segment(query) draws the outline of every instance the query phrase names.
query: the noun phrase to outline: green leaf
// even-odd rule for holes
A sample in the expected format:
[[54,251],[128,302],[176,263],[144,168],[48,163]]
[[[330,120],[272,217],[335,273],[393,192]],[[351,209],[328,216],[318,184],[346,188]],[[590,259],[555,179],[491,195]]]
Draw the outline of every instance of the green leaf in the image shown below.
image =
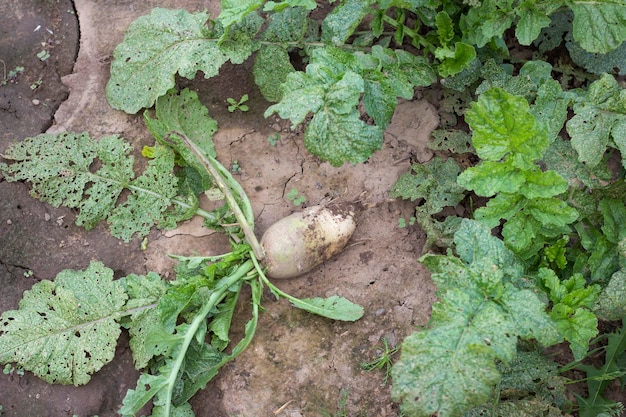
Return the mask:
[[427,145],[429,149],[447,151],[454,154],[475,153],[475,150],[472,145],[471,137],[467,132],[460,130],[447,130],[437,129],[431,133],[431,139]]
[[500,193],[488,201],[486,205],[476,210],[474,217],[477,220],[491,228],[495,227],[500,224],[500,220],[513,218],[518,212],[524,208],[528,201],[518,194]]
[[442,326],[426,331],[416,332],[404,339],[400,360],[393,365],[392,370],[393,385],[392,394],[394,401],[402,401],[401,410],[407,415],[428,416],[434,413],[441,416],[451,416],[460,415],[473,406],[479,405],[488,399],[500,377],[494,364],[493,354],[489,346],[460,343],[464,333],[463,328],[456,326]]
[[489,197],[501,192],[508,193],[517,193],[526,181],[526,176],[524,172],[516,168],[510,161],[504,162],[499,162],[485,161],[476,166],[468,168],[459,175],[457,180],[458,184],[466,189],[474,191],[477,195]]
[[599,295],[598,299],[593,311],[600,318],[604,320],[618,320],[626,316],[626,271],[622,270],[619,270],[612,275],[609,282]]
[[573,34],[574,38],[586,51],[594,53],[606,53],[611,51],[618,47],[626,38],[626,4],[621,0],[603,0],[592,4],[576,1],[571,2],[570,7],[574,14],[573,29]]
[[435,157],[434,159],[424,164],[412,164],[410,172],[403,174],[396,182],[390,191],[390,195],[393,199],[399,197],[413,201],[424,198],[426,201],[425,206],[428,214],[435,214],[441,211],[445,207],[450,206],[454,206],[460,202],[464,197],[463,189],[455,183],[459,172],[459,168],[454,159],[450,158],[443,162],[440,157]]
[[221,23],[224,28],[228,28],[237,23],[240,22],[257,9],[263,5],[264,1],[262,0],[222,0],[220,5],[221,7],[221,11],[217,19]]
[[134,114],[143,107],[147,108],[152,106],[158,97],[164,94],[174,86],[174,75],[178,72],[186,78],[193,78],[198,70],[202,70],[207,78],[217,75],[219,68],[228,58],[220,52],[216,42],[209,41],[204,26],[209,17],[208,13],[202,12],[192,14],[182,10],[171,10],[156,8],[149,15],[143,16],[134,21],[129,27],[123,42],[116,47],[111,68],[111,78],[107,85],[107,100],[112,107]]
[[[0,170],[8,181],[29,180],[32,184],[31,194],[54,206],[62,205],[80,210],[75,223],[89,229],[107,217],[113,235],[129,241],[134,233],[144,237],[155,223],[160,227],[172,227],[176,221],[188,218],[195,210],[193,203],[186,201],[186,197],[178,197],[177,180],[172,174],[175,155],[169,150],[159,146],[155,150],[155,158],[149,162],[147,172],[133,181],[133,157],[128,155],[131,147],[116,136],[107,136],[95,142],[86,134],[61,133],[56,135],[44,134],[20,142],[6,150],[5,159],[15,161],[9,165],[0,163]],[[119,196],[125,188],[131,192],[127,199],[120,202]]]
[[588,350],[590,340],[599,334],[597,328],[598,322],[596,316],[589,310],[580,308],[576,309],[570,307],[564,304],[556,304],[550,313],[560,333],[569,343],[575,360],[581,360],[585,357]]
[[570,100],[562,90],[558,81],[551,78],[541,83],[538,89],[536,99],[534,105],[530,108],[531,113],[535,116],[536,120],[546,127],[549,140],[551,143],[559,139],[558,135],[562,129],[567,119],[567,113]]
[[[144,114],[144,119],[149,130],[153,137],[163,145],[172,147],[172,143],[165,141],[167,133],[178,132],[184,134],[210,156],[217,157],[212,139],[218,128],[217,123],[208,113],[208,109],[201,103],[196,92],[186,88],[179,92],[173,90],[157,99],[155,107],[155,119],[151,118],[147,110]],[[190,154],[184,146],[173,147],[177,153],[182,155],[187,163],[191,165],[195,158],[190,158]],[[197,163],[194,167],[200,172],[205,171]]]
[[569,181],[571,186],[577,186],[581,182],[587,186],[594,188],[598,188],[602,185],[602,181],[609,181],[611,177],[606,165],[602,164],[598,164],[595,168],[591,168],[587,165],[578,160],[578,155],[571,145],[570,141],[566,141],[559,137],[555,137],[543,158],[544,163],[548,169],[556,172],[561,176]]
[[275,45],[265,45],[260,48],[255,57],[253,69],[253,74],[255,78],[255,82],[258,86],[264,98],[271,102],[278,102],[282,99],[281,82],[287,78],[291,73],[296,72],[290,61],[290,58],[287,52],[283,47]]
[[516,37],[521,45],[530,45],[539,35],[542,29],[550,24],[551,20],[544,11],[537,8],[536,1],[524,1],[515,10],[519,17],[515,32]]
[[158,332],[161,325],[157,305],[158,301],[165,293],[168,285],[153,271],[144,276],[140,276],[132,274],[120,280],[129,298],[126,304],[125,309],[133,311],[130,317],[130,322],[125,327],[129,328],[130,340],[130,345],[136,370],[147,366],[149,361],[156,355],[164,354],[168,348],[159,343],[150,344],[147,336],[151,333]]
[[461,259],[468,264],[477,261],[484,259],[490,259],[502,272],[510,282],[515,282],[521,275],[523,270],[522,266],[511,251],[505,247],[502,241],[492,236],[490,229],[479,222],[464,219],[456,233],[454,239],[456,251]]
[[[150,14],[137,19],[130,25],[123,41],[114,49],[111,76],[106,88],[107,100],[112,107],[131,113],[135,113],[142,108],[150,108],[159,97],[175,86],[175,73],[192,80],[198,71],[202,71],[206,79],[217,75],[222,64],[230,60],[234,63],[240,63],[260,46],[253,38],[263,21],[256,14],[242,21],[230,25],[229,35],[224,39],[219,39],[224,33],[219,31],[212,32],[204,26],[210,16],[206,12],[190,13],[183,10],[171,10],[156,8]],[[229,23],[225,11],[222,15],[223,22]]]
[[602,227],[603,232],[609,242],[616,244],[625,239],[626,239],[626,206],[624,202],[616,199],[604,198],[599,202],[599,207],[603,215],[604,223]]
[[475,43],[479,48],[484,46],[494,38],[502,38],[505,30],[509,28],[513,21],[513,11],[511,7],[511,1],[484,0],[475,7],[471,7],[466,15],[462,15],[460,19],[459,25],[463,34],[463,41],[471,45]]
[[320,83],[310,75],[307,67],[307,73],[295,72],[288,74],[285,82],[281,85],[282,97],[280,102],[269,107],[265,112],[264,116],[268,118],[271,114],[276,113],[282,118],[291,120],[293,129],[302,122],[308,114],[317,112],[324,104],[325,85]]
[[429,328],[410,335],[403,341],[401,358],[392,368],[394,383],[392,394],[394,399],[402,402],[401,410],[410,415],[460,415],[474,406],[488,401],[501,377],[494,365],[495,358],[507,363],[513,360],[516,352],[517,337],[534,338],[543,344],[549,345],[559,341],[560,337],[553,322],[545,312],[545,307],[533,290],[521,290],[516,287],[523,273],[523,267],[502,241],[492,235],[489,228],[475,221],[464,219],[455,235],[456,251],[460,257],[427,254],[420,259],[429,269],[438,288],[437,295],[441,301],[434,304]]
[[442,11],[436,14],[435,20],[435,24],[437,28],[437,34],[440,42],[442,46],[447,47],[451,42],[454,38],[454,28],[452,20],[446,11]]
[[374,44],[371,55],[359,55],[361,66],[360,73],[364,80],[364,87],[363,102],[366,111],[382,129],[386,128],[392,117],[397,104],[397,96],[406,99],[412,99],[415,86],[428,86],[436,80],[435,74],[425,61],[420,57],[400,51],[395,51]]
[[604,73],[616,73],[619,75],[626,75],[626,43],[623,43],[615,49],[607,53],[601,54],[588,52],[581,47],[578,42],[574,41],[570,32],[566,37],[566,46],[570,57],[575,64],[583,68],[588,72],[600,75]]
[[[50,134],[42,134],[12,145],[4,154],[4,158],[14,162],[10,165],[0,164],[0,169],[8,181],[28,180],[32,183],[31,195],[56,207],[62,205],[71,208],[83,208],[77,219],[77,223],[90,229],[107,216],[107,212],[113,207],[122,190],[134,176],[132,156],[128,155],[131,148],[116,136],[106,136],[96,143],[86,134],[61,133],[56,135]],[[102,173],[92,174],[89,169],[97,158],[102,158]],[[83,201],[85,195],[89,196]]]
[[376,126],[366,125],[355,112],[341,116],[331,111],[321,111],[314,116],[305,133],[304,142],[308,150],[313,154],[329,162],[336,167],[340,166],[345,162],[356,164],[363,162],[369,158],[374,151],[381,148],[383,139],[381,129]]
[[308,298],[304,299],[290,298],[290,302],[296,307],[323,317],[329,318],[334,320],[351,321],[355,321],[361,318],[364,312],[363,307],[357,304],[355,304],[344,298],[335,295],[327,298]]
[[553,171],[541,171],[539,168],[531,171],[525,171],[525,181],[518,191],[528,199],[547,198],[564,193],[568,188],[568,184],[566,180],[557,173]]
[[168,212],[168,208],[173,205],[173,200],[177,195],[178,190],[176,177],[171,174],[174,168],[174,154],[170,149],[159,146],[155,152],[155,158],[149,161],[148,166],[142,175],[127,185],[131,192],[126,200],[115,207],[108,218],[111,234],[128,242],[136,234],[141,237],[147,235],[152,227],[156,225],[160,228],[174,228],[178,221],[188,219],[196,212],[192,208],[190,212],[188,207],[177,206],[174,210]]
[[548,147],[548,140],[545,132],[539,125],[530,111],[527,101],[522,97],[512,95],[500,88],[493,88],[482,94],[467,112],[465,117],[473,132],[473,143],[479,157],[488,161],[498,161],[509,153],[514,152],[520,153],[529,161],[540,159],[544,150]]
[[281,11],[288,7],[302,7],[309,11],[317,8],[317,3],[313,0],[285,0],[280,2],[269,1],[265,3],[263,11],[274,11],[276,12]]
[[88,382],[91,375],[113,359],[118,338],[121,332],[117,320],[127,298],[120,281],[113,281],[113,271],[98,262],[92,262],[85,271],[65,270],[58,274],[54,282],[45,280],[38,283],[25,293],[18,310],[5,311],[0,318],[0,363],[13,362],[50,383],[82,385]]
[[[445,78],[458,74],[464,69],[469,67],[476,57],[476,51],[473,46],[462,42],[456,42],[452,51],[451,49],[452,54],[442,59],[438,67],[438,71],[441,76]],[[437,51],[435,51],[436,55]]]
[[533,217],[544,226],[551,226],[560,227],[568,225],[574,222],[578,217],[578,212],[563,201],[555,198],[537,198],[528,202],[524,209],[525,212]]
[[346,0],[334,8],[332,12],[325,17],[322,23],[322,41],[330,44],[339,45],[343,44],[354,32],[360,22],[371,10],[370,6],[371,0]]
[[591,84],[587,93],[580,102],[574,105],[574,116],[566,123],[567,131],[571,138],[571,145],[578,152],[580,161],[584,162],[593,168],[600,163],[607,148],[614,146],[621,150],[626,150],[626,140],[623,135],[626,131],[626,93],[612,76],[605,74],[598,80]]

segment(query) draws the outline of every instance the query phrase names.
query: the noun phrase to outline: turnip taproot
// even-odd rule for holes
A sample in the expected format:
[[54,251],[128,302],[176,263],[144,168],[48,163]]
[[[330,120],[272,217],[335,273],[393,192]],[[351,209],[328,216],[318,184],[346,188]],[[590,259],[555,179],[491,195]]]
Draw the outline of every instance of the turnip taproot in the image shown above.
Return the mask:
[[269,277],[274,279],[293,278],[309,271],[331,258],[343,250],[355,230],[357,222],[356,218],[362,209],[360,204],[335,203],[327,206],[313,206],[292,214],[276,222],[266,230],[260,242],[265,252],[264,264],[266,268],[265,274]]

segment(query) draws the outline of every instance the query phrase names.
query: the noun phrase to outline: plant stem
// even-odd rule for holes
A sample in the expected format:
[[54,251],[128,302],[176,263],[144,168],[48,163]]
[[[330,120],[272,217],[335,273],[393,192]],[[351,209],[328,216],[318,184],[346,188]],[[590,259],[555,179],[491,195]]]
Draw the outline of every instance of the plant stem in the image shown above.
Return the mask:
[[220,280],[204,305],[189,325],[184,336],[181,346],[174,363],[172,364],[170,373],[168,377],[166,392],[166,400],[164,404],[165,416],[169,416],[173,392],[178,375],[189,347],[194,338],[197,331],[208,315],[225,297],[230,287],[235,284],[245,276],[255,265],[249,260],[239,266],[232,275],[225,277]]
[[[252,249],[256,258],[259,260],[265,259],[265,254],[253,231],[253,224],[254,218],[248,198],[238,182],[233,178],[225,167],[214,158],[207,155],[188,138],[183,134],[179,132],[171,132],[181,138],[187,147],[195,154],[207,171],[215,180],[219,188],[224,195],[233,213],[244,233],[245,237]],[[236,191],[240,198],[243,202],[246,209],[246,216],[242,211],[233,194],[232,189]]]

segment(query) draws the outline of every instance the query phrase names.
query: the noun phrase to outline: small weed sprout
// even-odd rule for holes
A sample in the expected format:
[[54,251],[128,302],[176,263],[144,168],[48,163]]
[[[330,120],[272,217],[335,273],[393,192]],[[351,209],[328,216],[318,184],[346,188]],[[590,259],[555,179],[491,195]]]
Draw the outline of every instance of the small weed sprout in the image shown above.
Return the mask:
[[231,172],[237,174],[241,172],[241,167],[238,163],[238,160],[233,160],[231,168]]
[[249,106],[244,103],[247,103],[249,98],[248,94],[244,94],[240,99],[239,101],[236,100],[232,98],[227,98],[227,102],[229,103],[228,110],[228,111],[232,113],[238,110],[242,112],[246,112],[249,110]]
[[36,54],[37,57],[43,62],[50,58],[50,54],[46,49],[43,50]]
[[272,145],[272,147],[276,146],[278,142],[282,139],[280,134],[278,133],[276,133],[268,137],[268,141],[271,147]]
[[[398,221],[398,227],[401,228],[406,228],[407,226],[407,222],[405,218],[399,218]],[[412,226],[414,225],[416,221],[416,217],[412,216],[408,221],[408,225]]]
[[370,372],[376,369],[384,369],[385,373],[383,381],[383,385],[387,385],[390,376],[393,363],[392,358],[398,351],[400,347],[390,348],[389,344],[386,338],[383,338],[382,341],[383,347],[376,350],[380,353],[378,357],[372,361],[362,363],[361,368],[366,371]]
[[286,197],[288,200],[292,201],[295,206],[299,206],[305,202],[307,198],[303,195],[299,195],[298,191],[296,188],[292,188]]

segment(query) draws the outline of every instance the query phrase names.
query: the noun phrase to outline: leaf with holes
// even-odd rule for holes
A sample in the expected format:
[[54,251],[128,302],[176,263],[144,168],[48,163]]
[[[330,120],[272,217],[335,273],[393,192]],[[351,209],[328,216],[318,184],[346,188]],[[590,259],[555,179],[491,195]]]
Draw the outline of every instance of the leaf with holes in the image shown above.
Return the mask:
[[0,318],[0,363],[15,363],[49,383],[82,385],[88,382],[91,375],[113,359],[117,340],[121,332],[117,321],[124,306],[127,296],[121,283],[113,280],[113,271],[98,262],[92,262],[85,271],[65,270],[58,274],[54,282],[45,280],[34,285],[31,290],[25,292],[18,309],[4,312]]

